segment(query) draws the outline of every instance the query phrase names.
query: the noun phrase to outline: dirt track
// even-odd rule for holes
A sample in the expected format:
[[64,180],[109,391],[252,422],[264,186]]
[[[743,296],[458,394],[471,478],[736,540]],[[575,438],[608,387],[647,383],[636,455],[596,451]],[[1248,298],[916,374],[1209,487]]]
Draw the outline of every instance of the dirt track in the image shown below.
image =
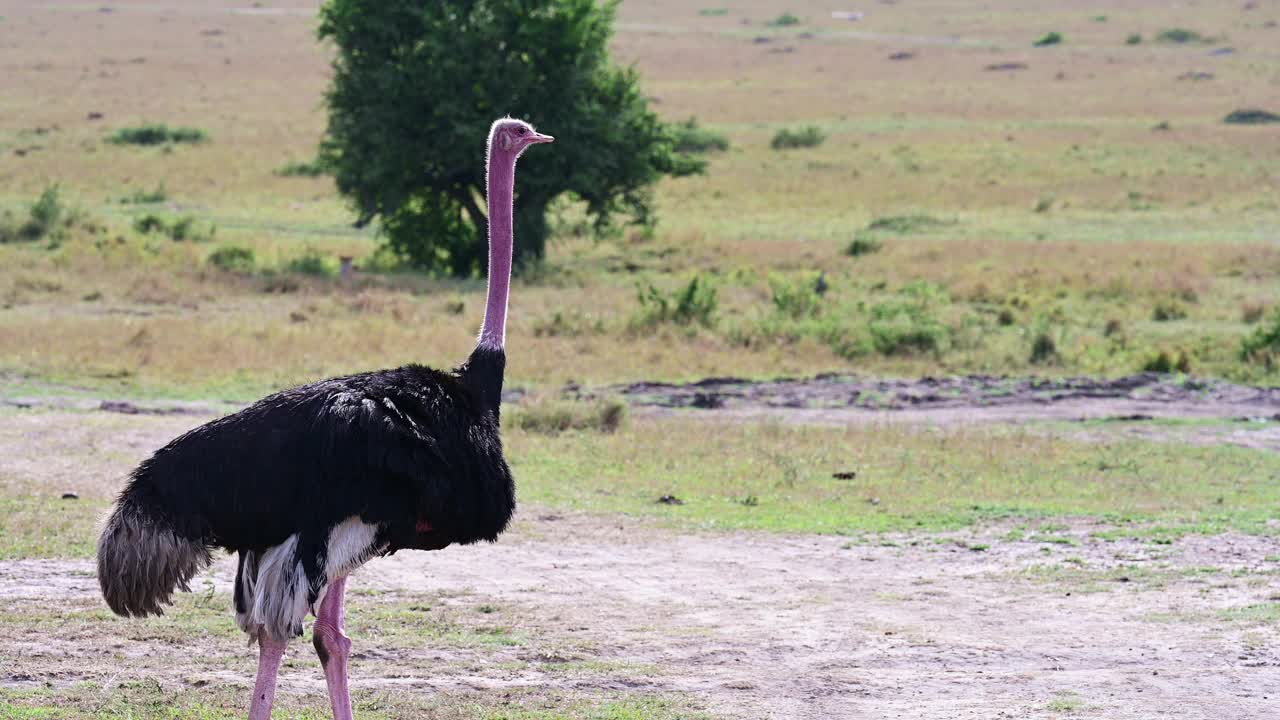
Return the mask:
[[[497,545],[405,554],[375,561],[359,573],[352,587],[410,594],[464,588],[478,600],[521,608],[525,632],[536,637],[571,638],[593,662],[656,665],[656,672],[604,683],[607,689],[689,693],[708,709],[732,718],[878,718],[1055,717],[1069,704],[1096,718],[1267,718],[1280,696],[1280,633],[1273,624],[1228,619],[1223,614],[1280,598],[1275,565],[1261,559],[1280,552],[1280,540],[1238,536],[1184,539],[1172,547],[1085,540],[1086,526],[1071,529],[1081,546],[1048,549],[1042,544],[995,542],[985,552],[968,549],[984,539],[983,532],[954,543],[848,547],[840,538],[755,535],[672,535],[636,525],[576,517],[523,517],[515,533]],[[395,687],[416,692],[565,686],[565,681],[533,670],[509,671],[449,662],[452,651],[424,647],[432,661],[380,649],[376,639],[355,637],[354,687],[366,690]],[[93,600],[97,590],[90,561],[19,561],[0,563],[0,599]],[[322,693],[320,676],[294,671],[282,681],[286,692]],[[375,659],[399,668],[393,678],[361,671]],[[233,570],[225,560],[215,570],[216,583],[226,590]],[[591,681],[569,681],[568,689],[590,690]],[[177,657],[174,676],[191,674]]]

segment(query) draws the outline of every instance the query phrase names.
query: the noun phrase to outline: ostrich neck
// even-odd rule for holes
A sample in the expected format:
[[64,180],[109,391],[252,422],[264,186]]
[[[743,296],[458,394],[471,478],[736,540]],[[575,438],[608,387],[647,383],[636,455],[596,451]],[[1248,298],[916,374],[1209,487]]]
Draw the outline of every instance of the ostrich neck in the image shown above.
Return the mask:
[[491,149],[488,160],[487,179],[488,226],[489,238],[488,289],[484,319],[478,343],[479,347],[498,350],[503,349],[505,338],[505,329],[512,264],[513,230],[513,194],[515,159],[510,154]]

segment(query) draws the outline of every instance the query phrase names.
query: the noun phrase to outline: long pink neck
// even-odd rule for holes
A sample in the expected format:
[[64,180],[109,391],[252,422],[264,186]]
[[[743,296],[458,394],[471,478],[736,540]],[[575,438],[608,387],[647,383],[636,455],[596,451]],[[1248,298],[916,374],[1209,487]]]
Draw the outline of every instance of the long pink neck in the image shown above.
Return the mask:
[[487,191],[489,243],[488,290],[485,314],[478,345],[492,349],[502,349],[504,345],[509,288],[511,276],[513,237],[513,196],[515,157],[511,154],[490,146],[487,176]]

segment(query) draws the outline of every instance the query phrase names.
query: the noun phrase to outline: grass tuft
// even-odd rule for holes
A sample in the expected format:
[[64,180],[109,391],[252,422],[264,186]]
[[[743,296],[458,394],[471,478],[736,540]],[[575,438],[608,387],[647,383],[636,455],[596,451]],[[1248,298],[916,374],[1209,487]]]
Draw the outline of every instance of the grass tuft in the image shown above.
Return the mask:
[[137,126],[117,129],[108,139],[109,143],[121,145],[151,146],[169,144],[200,144],[208,141],[208,133],[203,129],[188,127],[171,127],[162,123],[149,123]]
[[815,126],[807,126],[795,130],[784,128],[777,130],[771,141],[771,147],[775,150],[817,147],[826,141],[826,134],[819,128]]

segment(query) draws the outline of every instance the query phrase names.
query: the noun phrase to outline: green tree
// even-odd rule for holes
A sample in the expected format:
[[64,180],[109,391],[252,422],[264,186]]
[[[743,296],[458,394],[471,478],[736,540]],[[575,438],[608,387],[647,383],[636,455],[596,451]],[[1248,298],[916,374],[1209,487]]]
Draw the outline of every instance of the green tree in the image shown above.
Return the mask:
[[650,186],[662,176],[701,172],[704,162],[674,150],[674,131],[650,111],[634,70],[612,64],[607,50],[618,0],[393,0],[329,0],[321,10],[320,36],[336,44],[332,85],[327,94],[329,121],[320,159],[334,172],[339,190],[352,200],[361,224],[377,220],[392,250],[418,267],[464,276],[485,270],[487,223],[484,205],[483,140],[493,119],[510,113],[557,137],[555,148],[522,165],[517,182],[514,217],[517,265],[542,258],[548,233],[547,206],[564,192],[583,202],[598,231],[608,228],[618,214],[642,224],[653,221]]

